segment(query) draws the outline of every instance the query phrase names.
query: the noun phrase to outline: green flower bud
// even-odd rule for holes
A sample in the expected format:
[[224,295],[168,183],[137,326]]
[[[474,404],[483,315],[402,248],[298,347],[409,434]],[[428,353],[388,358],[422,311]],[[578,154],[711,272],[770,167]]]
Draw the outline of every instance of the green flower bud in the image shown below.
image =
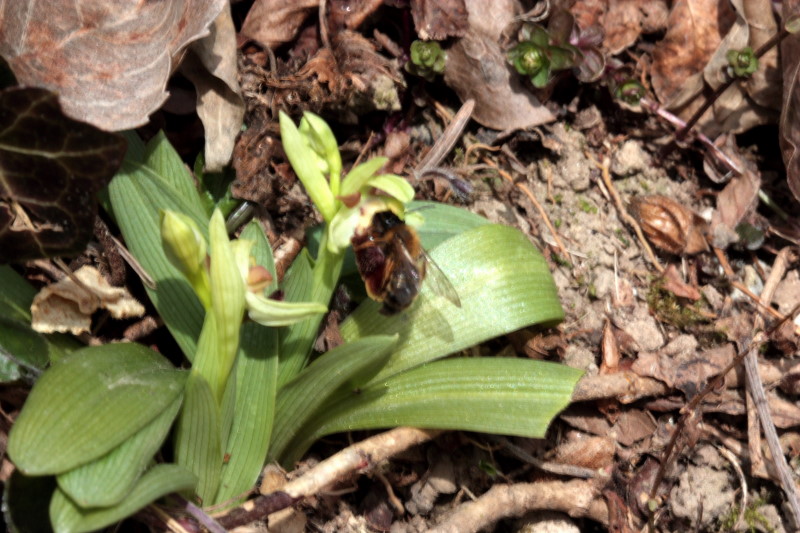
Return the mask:
[[169,261],[174,266],[186,277],[200,300],[207,310],[211,305],[211,295],[209,278],[207,268],[207,243],[195,222],[186,215],[169,210],[161,211],[161,228],[162,246]]

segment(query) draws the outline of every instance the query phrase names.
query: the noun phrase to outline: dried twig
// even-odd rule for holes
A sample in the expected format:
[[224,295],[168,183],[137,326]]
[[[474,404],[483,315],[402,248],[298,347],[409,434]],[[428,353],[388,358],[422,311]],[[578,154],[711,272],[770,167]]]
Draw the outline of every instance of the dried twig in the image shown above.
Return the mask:
[[606,503],[599,496],[598,489],[592,481],[573,480],[564,482],[555,481],[494,486],[475,501],[463,504],[452,513],[439,525],[428,531],[432,533],[469,533],[478,531],[491,525],[504,518],[520,516],[533,510],[545,510],[560,511],[575,517],[587,517],[604,524],[608,524],[608,511]]
[[716,256],[731,285],[747,296],[759,307],[761,311],[768,313],[778,320],[784,321],[788,318],[775,309],[768,305],[763,304],[760,297],[754,293],[746,286],[736,279],[736,275],[729,263],[723,250],[714,247],[713,249]]
[[429,169],[439,166],[442,160],[449,154],[453,147],[460,137],[470,118],[475,105],[475,101],[471,99],[465,102],[436,141],[433,146],[417,164],[414,168],[413,174],[417,179]]
[[613,184],[610,173],[610,158],[606,155],[600,163],[587,153],[587,158],[593,162],[601,171],[604,182],[614,201],[616,207],[620,216],[624,222],[633,228],[652,265],[662,274],[664,269],[650,247],[638,223],[626,210],[620,196]]
[[[753,399],[769,450],[783,490],[787,498],[795,527],[800,526],[800,498],[791,472],[782,451],[775,426],[770,413],[763,384],[758,369],[757,355],[761,344],[753,340],[744,359],[744,365],[747,378],[747,388]],[[790,248],[783,248],[774,262],[772,271],[761,296],[760,304],[768,309],[778,283],[784,276],[790,252]],[[757,315],[754,320],[754,331],[760,331],[765,327],[762,315]]]

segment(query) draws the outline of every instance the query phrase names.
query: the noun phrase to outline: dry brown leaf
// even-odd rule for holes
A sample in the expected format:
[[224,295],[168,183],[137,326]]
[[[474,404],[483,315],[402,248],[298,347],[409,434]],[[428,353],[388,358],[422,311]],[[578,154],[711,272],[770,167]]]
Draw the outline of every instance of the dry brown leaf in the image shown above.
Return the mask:
[[653,50],[652,83],[656,94],[661,102],[672,102],[678,93],[688,89],[699,92],[702,88],[702,71],[717,48],[733,21],[733,14],[726,0],[677,0],[673,5],[668,21],[668,29],[664,38]]
[[99,309],[105,309],[116,319],[140,317],[144,314],[144,307],[123,288],[110,286],[97,269],[87,265],[74,272],[74,276],[84,285],[77,284],[72,278],[68,277],[45,287],[35,296],[31,306],[32,328],[42,333],[69,332],[76,335],[90,331],[92,314]]
[[[780,109],[781,101],[781,74],[778,58],[778,47],[773,47],[759,58],[759,68],[747,81],[746,87],[747,93],[757,105],[776,109]],[[778,32],[779,28],[776,19],[771,0],[745,0],[743,4],[744,15],[750,31],[749,45],[756,51]]]
[[268,48],[273,49],[294,39],[299,29],[309,14],[319,6],[319,0],[255,0],[243,23],[241,31],[242,36],[254,40]]
[[647,411],[639,409],[625,409],[619,415],[612,429],[612,434],[616,437],[616,441],[625,446],[630,446],[643,439],[652,435],[655,431],[657,426],[652,417]]
[[512,2],[500,2],[491,9],[491,16],[487,16],[485,7],[477,0],[473,0],[468,4],[470,29],[467,34],[447,50],[448,58],[444,75],[445,82],[458,94],[462,102],[473,98],[476,102],[472,118],[484,126],[499,130],[523,129],[550,122],[556,118],[522,83],[519,76],[508,63],[499,45],[499,34],[489,35],[484,30],[498,31],[506,20],[511,21],[516,13],[516,4]]
[[168,95],[165,86],[174,66],[173,61],[187,44],[206,35],[208,27],[226,4],[225,0],[191,0],[164,2],[115,2],[108,0],[85,3],[68,0],[54,0],[47,2],[3,2],[0,14],[0,55],[5,58],[20,84],[44,87],[58,92],[64,111],[71,116],[107,130],[119,131],[147,124],[149,115],[163,104]]
[[[687,120],[702,104],[702,98],[697,98],[705,88],[716,89],[728,80],[728,51],[749,46],[756,48],[771,35],[776,25],[769,0],[719,0],[718,22],[710,24],[697,16],[699,10],[691,7],[705,7],[697,2],[708,2],[712,0],[694,0],[674,7],[672,17],[681,6],[680,16],[685,19],[682,31],[691,32],[695,21],[703,23],[706,39],[699,42],[692,41],[683,49],[685,38],[670,29],[661,45],[654,50],[653,84],[657,94],[667,107],[680,111],[679,116]],[[732,84],[725,92],[716,98],[713,105],[698,122],[698,128],[711,138],[726,132],[737,133],[775,120],[775,112],[779,104],[776,93],[777,72],[775,55],[771,53],[748,80]],[[676,65],[684,69],[675,69]]]
[[364,21],[368,17],[378,9],[383,4],[383,0],[328,0],[328,18],[329,30],[334,33],[338,33],[341,29],[347,28],[352,30],[358,28]]
[[443,40],[449,37],[461,37],[465,35],[468,29],[467,10],[464,0],[410,0],[411,12],[418,35],[422,40]]
[[[713,247],[723,249],[740,239],[735,228],[756,209],[758,201],[758,194],[761,184],[761,177],[754,165],[739,159],[744,170],[742,174],[734,177],[717,196],[717,205],[712,215],[709,233]],[[728,154],[734,153],[731,149]]]
[[612,465],[616,447],[613,439],[607,436],[588,436],[573,432],[569,432],[566,441],[558,445],[555,451],[554,462],[594,469],[601,469]]
[[608,50],[610,54],[615,55],[633,45],[642,33],[651,33],[665,29],[667,26],[668,8],[664,0],[653,1],[649,0],[610,0],[608,10],[603,19],[602,26],[605,32],[605,38],[603,42],[603,47]]
[[205,139],[205,171],[218,172],[229,162],[237,136],[244,118],[244,104],[238,82],[236,37],[229,4],[227,5],[211,26],[211,33],[206,37],[192,44],[191,49],[181,67],[182,72],[193,82],[197,91],[197,113],[204,125]]
[[[800,156],[798,152],[800,148],[800,84],[798,78],[800,74],[800,34],[789,34],[781,44],[781,52],[783,76],[783,97],[780,121],[780,133],[779,138],[783,159],[786,169],[788,185],[796,200],[800,201]],[[785,0],[783,4],[783,11],[784,17],[800,11],[800,0]]]

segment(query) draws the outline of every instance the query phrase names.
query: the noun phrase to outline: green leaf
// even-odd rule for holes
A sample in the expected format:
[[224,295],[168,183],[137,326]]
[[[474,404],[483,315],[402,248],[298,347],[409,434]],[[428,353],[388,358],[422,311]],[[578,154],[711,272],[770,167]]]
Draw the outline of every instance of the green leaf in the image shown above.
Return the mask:
[[303,118],[300,125],[300,131],[306,136],[315,152],[327,163],[328,171],[330,178],[330,187],[334,196],[339,194],[342,165],[341,157],[336,139],[330,127],[325,120],[313,113],[307,111],[303,113]]
[[413,200],[415,193],[413,187],[409,184],[407,180],[394,174],[383,174],[372,178],[368,181],[368,185],[381,190],[405,204]]
[[195,474],[198,480],[196,493],[205,505],[213,501],[218,488],[223,456],[221,444],[222,430],[219,408],[208,382],[199,374],[192,372],[186,384],[184,406],[180,415],[175,435],[175,461]]
[[278,395],[273,439],[270,448],[270,457],[281,458],[287,451],[286,446],[305,427],[307,422],[321,407],[330,402],[334,395],[344,387],[347,393],[359,388],[373,376],[386,361],[390,349],[396,342],[396,336],[375,336],[365,338],[335,348],[319,357],[294,379],[281,388]]
[[[243,324],[236,365],[231,379],[235,380],[235,398],[230,430],[224,454],[228,459],[222,466],[220,485],[215,502],[225,502],[251,489],[256,481],[265,462],[272,429],[277,382],[278,364],[278,330],[251,323]],[[271,291],[278,285],[270,244],[259,223],[252,222],[245,227],[240,237],[254,242],[252,254],[258,264],[266,268],[273,275],[273,282],[266,290]]]
[[51,350],[59,350],[48,342],[44,336],[32,330],[29,325],[17,320],[13,320],[0,316],[0,382],[6,383],[22,379],[31,381],[39,375],[50,361]]
[[457,358],[433,362],[373,383],[322,411],[305,428],[314,427],[313,433],[307,431],[287,448],[290,452],[289,460],[296,460],[315,440],[327,434],[358,429],[374,429],[407,425],[422,428],[455,429],[538,438],[543,437],[551,419],[570,402],[572,391],[583,371],[557,364],[516,358],[483,357],[479,358]]
[[0,265],[0,317],[5,317],[11,319],[18,320],[30,323],[31,319],[30,306],[37,291],[24,278],[8,265]]
[[82,349],[55,363],[36,383],[10,433],[8,448],[9,455],[19,469],[30,475],[59,474],[103,456],[146,425],[176,399],[183,387],[187,373],[175,369],[162,356],[138,344],[120,343]]
[[36,291],[25,279],[9,266],[0,264],[0,383],[22,380],[33,381],[50,362],[54,362],[74,350],[84,346],[70,336],[57,334],[45,335],[34,331],[30,326],[31,320],[30,307]]
[[371,335],[399,333],[400,341],[394,354],[375,381],[429,361],[446,356],[494,337],[537,323],[553,324],[563,319],[563,312],[547,263],[535,247],[517,229],[496,225],[482,225],[449,239],[430,254],[456,289],[462,305],[459,309],[446,299],[431,293],[426,282],[417,300],[407,311],[393,316],[385,316],[378,313],[379,303],[370,300],[363,303],[340,327],[344,340],[351,341]]
[[163,179],[170,186],[185,200],[191,204],[193,211],[202,212],[207,216],[211,213],[205,210],[205,206],[197,189],[193,178],[188,168],[170,143],[163,131],[160,130],[147,144],[143,160],[144,164]]
[[121,170],[108,187],[115,215],[128,247],[147,272],[152,276],[156,283],[156,290],[147,289],[149,296],[174,338],[190,361],[195,357],[197,339],[204,319],[203,308],[193,290],[182,274],[168,261],[162,246],[160,231],[160,210],[170,210],[182,213],[190,217],[205,234],[208,224],[208,220],[203,210],[184,198],[168,183],[167,178],[161,177],[148,167],[135,161],[125,160]]
[[[210,386],[217,404],[221,404],[222,398],[238,347],[240,330],[245,309],[245,287],[232,245],[228,238],[227,231],[220,211],[216,209],[209,224],[210,264],[209,272],[212,307],[206,315],[201,336],[198,341],[193,370],[203,376]],[[247,244],[249,254],[249,243],[240,240],[239,245]]]
[[184,399],[180,395],[166,409],[143,428],[109,453],[97,460],[57,476],[59,488],[70,497],[73,502],[82,507],[105,507],[117,504],[131,491],[134,485],[163,443]]
[[227,460],[222,466],[221,480],[215,503],[225,502],[250,490],[255,483],[265,462],[272,432],[278,372],[278,330],[247,322],[242,329],[242,338],[235,368],[231,379],[235,379],[235,404],[232,425],[225,449]]
[[253,246],[251,250],[251,254],[257,264],[266,268],[272,276],[273,280],[265,290],[267,292],[274,290],[277,286],[277,279],[271,245],[262,228],[255,220],[246,225],[239,238],[253,241]]
[[[280,357],[278,387],[293,378],[305,365],[319,325],[319,321],[312,318],[281,329],[280,334]],[[284,293],[286,301],[308,301],[312,294],[312,260],[307,250],[303,250],[296,258],[289,269],[284,279]]]
[[335,199],[330,187],[323,174],[316,164],[317,156],[308,145],[302,135],[289,116],[281,111],[280,116],[281,139],[287,156],[295,172],[302,183],[307,193],[316,207],[327,221],[333,217],[335,210]]
[[169,464],[161,464],[153,467],[142,476],[126,498],[116,506],[93,508],[81,508],[59,489],[54,493],[50,506],[50,514],[51,522],[56,533],[79,533],[97,530],[126,518],[156,500],[170,493],[192,489],[196,481],[195,476],[180,466]]
[[375,157],[367,161],[356,166],[347,174],[342,183],[340,194],[342,196],[348,196],[357,192],[366,185],[367,181],[374,176],[374,175],[389,159],[385,157]]

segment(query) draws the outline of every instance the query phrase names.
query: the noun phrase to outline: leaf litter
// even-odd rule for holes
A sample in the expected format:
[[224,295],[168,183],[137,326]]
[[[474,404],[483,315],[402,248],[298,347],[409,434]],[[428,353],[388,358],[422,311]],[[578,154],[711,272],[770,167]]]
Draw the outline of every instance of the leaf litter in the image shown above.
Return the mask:
[[[800,298],[797,256],[798,146],[797,115],[798,40],[793,33],[761,55],[758,68],[749,78],[729,81],[728,51],[764,47],[797,12],[796,1],[784,1],[779,14],[767,0],[737,0],[496,2],[447,1],[375,2],[255,0],[234,5],[232,21],[224,22],[223,2],[201,2],[191,11],[146,4],[137,12],[97,12],[100,33],[127,15],[129,35],[109,34],[123,45],[108,58],[90,53],[93,32],[53,48],[47,25],[26,37],[11,22],[18,20],[8,11],[0,25],[0,51],[21,83],[58,89],[66,113],[115,132],[142,124],[165,101],[167,86],[180,98],[170,74],[177,68],[197,86],[198,100],[187,107],[201,116],[208,169],[220,169],[233,153],[234,196],[260,204],[258,215],[277,246],[297,240],[315,218],[283,154],[276,125],[277,110],[319,112],[334,123],[349,164],[371,155],[391,155],[392,172],[408,172],[436,140],[462,101],[475,100],[474,118],[432,179],[412,179],[419,196],[460,203],[493,219],[519,226],[547,255],[568,317],[556,330],[521,332],[474,349],[479,352],[553,359],[586,370],[586,383],[543,441],[517,440],[495,443],[481,435],[449,434],[416,437],[425,447],[397,453],[373,479],[351,478],[349,466],[327,481],[358,487],[349,497],[307,492],[302,508],[323,530],[472,531],[482,527],[523,531],[512,517],[545,508],[558,513],[542,519],[563,529],[638,531],[650,520],[657,530],[746,530],[745,515],[763,517],[763,530],[793,531],[792,490],[776,474],[757,424],[777,426],[783,452],[795,465],[800,447],[797,366],[798,329],[793,316]],[[509,65],[506,54],[519,22],[539,23],[568,8],[580,29],[600,27],[607,68],[601,80],[580,84],[568,70],[537,90]],[[424,82],[403,72],[411,39],[439,39],[448,55],[444,76]],[[766,421],[745,397],[754,385],[736,365],[751,350],[765,387],[764,402],[772,414]],[[611,96],[617,88],[639,82],[653,105],[621,104]],[[322,443],[299,467],[307,470],[342,444]],[[30,57],[66,57],[60,69],[30,61]],[[5,174],[2,205],[26,204],[13,197]],[[80,212],[83,243],[95,212]],[[144,62],[151,66],[136,81],[127,76]],[[66,36],[77,32],[76,18],[67,17]],[[134,43],[144,50],[132,59],[125,55]],[[120,86],[96,83],[98,76],[113,78]],[[236,137],[242,110],[248,129]],[[28,276],[42,280],[42,274],[31,264]],[[48,229],[45,213],[32,219]],[[716,91],[720,92],[704,111],[704,101]],[[294,513],[293,529],[305,527]],[[216,19],[209,41],[202,39]]]

